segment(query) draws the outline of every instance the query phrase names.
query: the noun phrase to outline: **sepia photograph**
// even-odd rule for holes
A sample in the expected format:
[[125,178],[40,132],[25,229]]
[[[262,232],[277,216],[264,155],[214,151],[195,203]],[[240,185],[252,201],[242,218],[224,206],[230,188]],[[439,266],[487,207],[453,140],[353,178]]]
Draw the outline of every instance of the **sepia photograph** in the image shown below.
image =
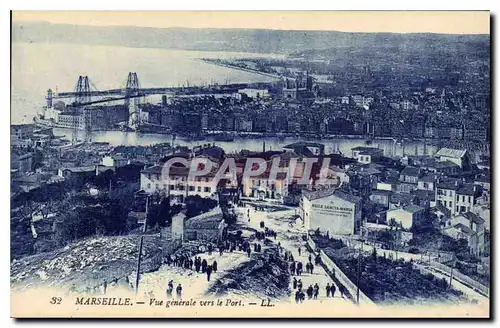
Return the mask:
[[491,245],[491,156],[492,124],[490,11],[11,11],[11,12],[10,169],[10,316],[19,318],[490,318]]

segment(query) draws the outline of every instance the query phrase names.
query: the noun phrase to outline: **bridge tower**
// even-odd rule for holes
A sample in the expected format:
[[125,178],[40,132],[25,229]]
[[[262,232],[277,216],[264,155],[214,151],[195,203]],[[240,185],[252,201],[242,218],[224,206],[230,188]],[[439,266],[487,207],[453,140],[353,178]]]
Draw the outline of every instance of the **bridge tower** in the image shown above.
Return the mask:
[[[125,99],[125,104],[129,110],[129,119],[128,124],[130,128],[137,129],[141,122],[141,110],[139,106],[139,100],[137,97],[132,99],[128,98]],[[127,81],[125,89],[125,97],[133,96],[137,95],[141,88],[138,77],[136,72],[129,72],[128,74]]]
[[72,134],[72,142],[76,144],[77,140],[78,130],[81,128],[87,128],[87,124],[90,129],[90,122],[86,122],[85,115],[84,116],[85,109],[79,105],[85,103],[91,102],[91,93],[90,84],[88,76],[79,76],[74,91],[75,95],[73,105],[73,118],[72,125],[73,129]]
[[91,100],[91,94],[90,83],[88,77],[89,76],[79,76],[74,92],[75,92],[75,102],[78,103],[83,103],[90,102]]

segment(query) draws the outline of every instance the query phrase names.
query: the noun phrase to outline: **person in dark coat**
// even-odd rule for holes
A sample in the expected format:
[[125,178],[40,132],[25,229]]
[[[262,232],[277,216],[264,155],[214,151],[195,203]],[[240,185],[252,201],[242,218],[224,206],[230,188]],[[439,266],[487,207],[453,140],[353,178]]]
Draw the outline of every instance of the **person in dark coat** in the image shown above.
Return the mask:
[[299,290],[302,289],[303,285],[302,281],[301,280],[300,278],[297,283],[297,286]]
[[336,288],[334,284],[332,284],[330,288],[331,296],[332,297],[334,297],[335,296]]
[[310,265],[310,273],[313,274],[314,266],[311,262]]
[[306,265],[306,272],[309,273],[310,273],[310,265],[308,262]]
[[314,299],[317,299],[319,294],[319,285],[316,283],[314,286],[314,291],[313,293]]
[[193,265],[193,261],[191,258],[189,261],[189,267],[192,271]]
[[260,244],[258,244],[258,252],[261,252],[262,248],[262,245]]
[[344,298],[345,290],[344,286],[342,285],[340,285],[339,288],[339,292],[341,293],[341,297]]
[[182,288],[181,284],[179,284],[176,289],[177,297],[180,298],[182,297]]
[[247,249],[248,258],[249,256],[250,258],[251,252],[251,250],[249,246]]
[[195,257],[195,266],[196,272],[199,272],[200,271],[201,263],[199,258],[197,257]]
[[217,272],[217,262],[218,261],[214,260],[212,266],[212,268],[213,272]]
[[301,275],[303,271],[303,267],[302,262],[298,262],[297,267],[297,275],[301,276],[299,275]]
[[296,269],[295,262],[292,262],[290,265],[290,271],[292,275],[296,275],[295,274]]
[[297,287],[297,280],[294,276],[293,281],[293,289],[296,289]]
[[298,253],[300,257],[301,255],[301,249],[302,248],[298,247]]
[[207,281],[210,281],[210,277],[212,272],[212,266],[208,265],[210,266],[207,266],[206,270],[207,276]]
[[302,290],[300,293],[300,304],[301,302],[302,304],[305,299],[305,294]]
[[301,291],[299,290],[297,290],[295,294],[295,299],[296,303],[299,303],[301,298]]
[[205,273],[207,268],[208,263],[207,263],[206,259],[203,259],[202,264],[201,262],[202,273]]
[[174,286],[173,287],[173,282],[171,279],[168,283],[167,292],[167,297],[170,298],[172,297],[173,290]]
[[330,297],[330,294],[331,288],[329,283],[327,283],[326,288],[326,297]]
[[309,300],[310,299],[311,299],[313,295],[313,288],[311,284],[307,289],[306,292]]

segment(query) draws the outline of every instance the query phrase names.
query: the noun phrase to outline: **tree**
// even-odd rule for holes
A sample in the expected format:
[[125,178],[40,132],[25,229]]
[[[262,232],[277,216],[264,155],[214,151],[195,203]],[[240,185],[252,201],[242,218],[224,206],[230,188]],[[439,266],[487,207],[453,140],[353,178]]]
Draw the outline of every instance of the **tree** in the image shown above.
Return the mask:
[[190,196],[186,197],[185,201],[186,207],[186,215],[188,218],[196,216],[202,213],[207,212],[217,206],[217,201],[213,199],[200,197],[198,194],[194,196]]
[[160,203],[150,206],[148,214],[148,226],[153,227],[157,226],[164,227],[170,225],[172,216],[170,204],[170,200],[168,197],[163,199]]

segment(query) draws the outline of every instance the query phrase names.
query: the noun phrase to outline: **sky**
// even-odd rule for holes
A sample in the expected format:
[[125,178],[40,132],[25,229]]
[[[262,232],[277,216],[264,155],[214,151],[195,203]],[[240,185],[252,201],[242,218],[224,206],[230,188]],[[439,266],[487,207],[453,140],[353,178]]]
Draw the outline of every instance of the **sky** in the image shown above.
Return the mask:
[[13,22],[43,21],[52,23],[103,26],[135,26],[165,28],[172,27],[203,28],[249,28],[291,30],[330,30],[350,32],[436,33],[457,34],[489,34],[490,28],[490,13],[485,11],[336,11],[13,11],[12,16]]

